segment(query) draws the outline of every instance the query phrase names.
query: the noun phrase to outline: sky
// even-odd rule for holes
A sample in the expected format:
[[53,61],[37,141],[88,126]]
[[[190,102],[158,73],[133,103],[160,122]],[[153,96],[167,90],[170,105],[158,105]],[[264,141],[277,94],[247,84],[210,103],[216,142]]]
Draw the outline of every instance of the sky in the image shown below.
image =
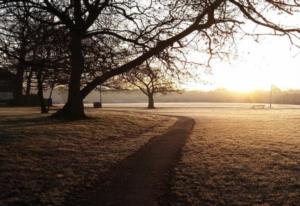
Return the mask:
[[185,88],[193,90],[212,90],[218,88],[226,88],[230,90],[239,91],[270,90],[271,84],[284,90],[291,89],[300,89],[300,49],[293,47],[287,38],[281,37],[265,37],[258,42],[250,39],[240,41],[238,47],[238,56],[227,61],[213,61],[211,65],[212,67],[212,74],[203,76],[203,79],[209,82],[205,84],[202,82],[191,82],[184,85]]
[[[237,41],[237,46],[236,57],[232,58],[228,61],[224,60],[215,60],[211,63],[212,73],[213,74],[202,76],[202,78],[210,83],[205,84],[202,82],[190,82],[183,85],[183,88],[190,90],[213,90],[219,88],[224,88],[235,91],[245,92],[257,90],[269,90],[272,84],[273,85],[283,90],[294,89],[300,89],[300,48],[291,45],[291,44],[287,37],[271,36],[262,36],[257,43],[251,36]],[[299,15],[293,17],[293,19],[287,22],[292,25],[299,25]],[[249,24],[247,27],[256,32],[260,33],[261,29]]]

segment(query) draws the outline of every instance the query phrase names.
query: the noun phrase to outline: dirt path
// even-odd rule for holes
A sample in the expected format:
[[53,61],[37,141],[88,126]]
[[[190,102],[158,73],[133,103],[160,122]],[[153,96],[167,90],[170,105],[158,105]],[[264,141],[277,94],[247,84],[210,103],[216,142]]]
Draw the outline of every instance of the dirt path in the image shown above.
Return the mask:
[[70,202],[67,204],[74,205],[105,206],[153,206],[162,205],[160,200],[168,191],[168,181],[170,177],[170,172],[174,167],[180,156],[181,149],[184,145],[187,138],[194,125],[194,120],[189,118],[179,117],[178,121],[164,134],[154,138],[137,152],[123,161],[121,163],[114,171],[109,179],[110,184],[106,188],[102,185],[95,191],[86,191],[80,195],[82,199],[76,199],[80,202]]

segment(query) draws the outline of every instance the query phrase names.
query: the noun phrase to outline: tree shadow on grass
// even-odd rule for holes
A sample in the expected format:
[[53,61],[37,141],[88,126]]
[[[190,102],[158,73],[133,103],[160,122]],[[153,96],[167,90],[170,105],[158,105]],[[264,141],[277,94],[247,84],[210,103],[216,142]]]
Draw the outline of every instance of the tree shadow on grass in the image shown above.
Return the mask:
[[24,138],[24,136],[20,133],[14,133],[14,129],[22,129],[26,128],[35,127],[38,129],[39,126],[44,126],[54,124],[64,123],[67,121],[63,120],[59,120],[53,119],[48,116],[30,115],[31,116],[25,115],[10,115],[8,116],[1,116],[0,121],[0,143],[2,143],[20,138]]
[[60,122],[64,122],[60,120],[55,120],[48,117],[50,116],[25,116],[27,117],[21,116],[10,116],[6,118],[2,116],[0,122],[1,127],[5,126],[5,128],[12,128],[22,126],[22,127],[27,126],[43,125],[56,123]]

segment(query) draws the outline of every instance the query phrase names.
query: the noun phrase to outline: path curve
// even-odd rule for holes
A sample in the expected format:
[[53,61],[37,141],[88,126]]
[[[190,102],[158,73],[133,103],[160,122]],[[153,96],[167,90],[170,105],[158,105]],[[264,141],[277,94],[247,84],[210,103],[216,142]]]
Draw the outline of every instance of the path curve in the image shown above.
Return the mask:
[[180,157],[182,147],[183,147],[194,125],[194,120],[186,117],[178,117],[178,119],[174,125],[169,128],[167,132],[162,135],[153,138],[138,151],[121,162],[111,175],[109,179],[110,184],[105,188],[102,186],[95,191],[91,192],[87,191],[80,195],[84,198],[77,203],[70,203],[73,205],[106,206],[156,206],[161,205],[161,199],[168,191],[168,182],[170,178],[170,174]]

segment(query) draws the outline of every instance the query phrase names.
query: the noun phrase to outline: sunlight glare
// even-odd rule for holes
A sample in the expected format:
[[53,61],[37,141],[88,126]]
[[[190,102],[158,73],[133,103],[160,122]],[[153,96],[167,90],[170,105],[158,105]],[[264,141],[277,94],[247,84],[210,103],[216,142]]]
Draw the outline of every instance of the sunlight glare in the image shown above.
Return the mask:
[[238,57],[228,62],[220,60],[214,60],[211,65],[212,67],[212,75],[206,75],[203,79],[207,80],[210,84],[205,84],[201,82],[190,82],[183,85],[183,88],[189,90],[213,90],[219,88],[223,88],[234,91],[241,92],[247,92],[257,90],[269,90],[272,84],[273,85],[283,90],[294,89],[300,89],[300,82],[298,78],[300,75],[300,68],[299,70],[300,60],[299,51],[291,46],[288,40],[280,37],[269,37],[262,40],[259,43],[252,40],[244,40],[239,42],[239,50]]

